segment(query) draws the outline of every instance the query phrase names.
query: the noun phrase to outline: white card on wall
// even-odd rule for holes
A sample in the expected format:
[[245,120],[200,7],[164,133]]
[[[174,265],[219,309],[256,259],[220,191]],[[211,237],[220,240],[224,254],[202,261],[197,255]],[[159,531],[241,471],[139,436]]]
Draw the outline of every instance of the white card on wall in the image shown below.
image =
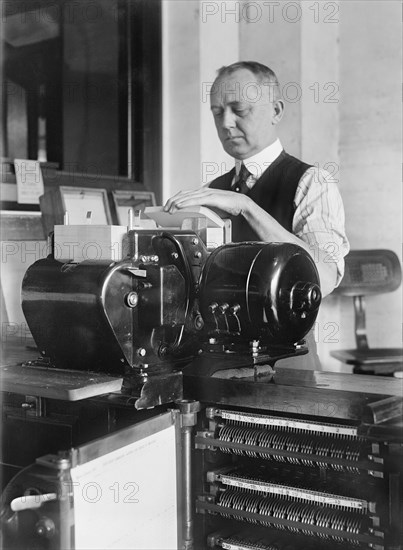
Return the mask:
[[39,204],[39,198],[44,192],[44,186],[41,168],[39,161],[24,159],[14,159],[14,163],[17,187],[17,202],[21,204]]

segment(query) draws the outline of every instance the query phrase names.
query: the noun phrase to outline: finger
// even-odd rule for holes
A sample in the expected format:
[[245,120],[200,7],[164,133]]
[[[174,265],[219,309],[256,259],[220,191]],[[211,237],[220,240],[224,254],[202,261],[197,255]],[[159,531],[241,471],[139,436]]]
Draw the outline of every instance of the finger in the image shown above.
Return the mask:
[[178,192],[167,200],[163,208],[164,211],[169,211],[173,203],[176,201],[177,197],[181,195],[182,193],[182,191],[180,191]]
[[186,197],[191,196],[194,194],[198,194],[200,189],[198,187],[197,189],[186,191],[181,190],[171,197],[166,203],[163,207],[164,211],[172,211],[176,209],[176,205],[178,201]]

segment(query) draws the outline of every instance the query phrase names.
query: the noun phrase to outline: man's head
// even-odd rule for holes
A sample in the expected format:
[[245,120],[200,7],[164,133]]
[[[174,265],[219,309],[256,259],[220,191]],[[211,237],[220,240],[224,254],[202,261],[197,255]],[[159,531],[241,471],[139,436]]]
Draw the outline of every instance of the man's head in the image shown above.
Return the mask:
[[276,126],[283,116],[284,105],[280,97],[279,85],[275,73],[267,67],[257,62],[237,62],[219,70],[210,95],[211,108],[219,137],[226,152],[235,158],[243,160],[259,152],[275,141],[277,137]]

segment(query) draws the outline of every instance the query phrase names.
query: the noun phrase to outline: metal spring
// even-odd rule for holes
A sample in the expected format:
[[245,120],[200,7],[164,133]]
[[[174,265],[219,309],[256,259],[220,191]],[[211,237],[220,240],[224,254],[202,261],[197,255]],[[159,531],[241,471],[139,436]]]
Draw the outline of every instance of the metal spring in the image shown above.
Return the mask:
[[[248,468],[241,468],[231,472],[231,475],[250,483],[251,484],[258,484],[263,483],[274,484],[280,486],[291,487],[295,489],[308,490],[323,492],[323,487],[320,483],[320,478],[316,475],[316,479],[296,478],[290,478],[290,472],[279,467],[275,467],[269,472],[265,471],[264,474],[258,475],[253,471]],[[339,486],[339,479],[328,483],[327,488],[325,492],[330,494],[334,493],[338,494]],[[242,487],[242,491],[249,491],[252,495],[267,496],[269,495],[268,491],[263,489],[259,490],[253,487],[249,488]],[[300,502],[312,506],[313,502],[307,502],[303,496],[299,497],[287,497],[283,495],[281,498],[288,498],[295,502]],[[351,511],[351,508],[346,506],[327,504],[328,507],[343,511]],[[355,510],[355,513],[363,515],[366,513],[365,508],[363,507]],[[349,495],[354,499],[354,495]]]
[[[314,436],[299,432],[293,435],[287,428],[272,430],[265,430],[240,426],[242,422],[234,423],[219,425],[218,440],[262,447],[262,451],[258,452],[239,449],[224,446],[220,448],[225,453],[262,458],[279,462],[312,466],[339,471],[360,472],[353,464],[359,460],[361,452],[362,442],[349,437],[339,438]],[[290,457],[283,455],[274,455],[263,452],[267,449],[297,452],[309,455],[305,458]],[[320,456],[337,458],[349,460],[352,465],[345,466],[337,464],[322,462]]]
[[[316,536],[325,539],[343,541],[343,533],[356,534],[364,532],[368,525],[368,519],[361,514],[343,511],[328,507],[316,506],[290,498],[255,495],[241,490],[228,489],[218,495],[217,503],[225,509],[219,512],[224,517],[236,519],[241,519],[266,526],[272,526],[282,530]],[[231,514],[231,510],[237,510],[255,513],[263,516],[258,520],[238,517]],[[333,530],[340,531],[340,535],[315,532],[310,526],[325,527]],[[276,518],[300,523],[300,526],[290,526],[286,524],[276,522]],[[265,520],[265,516],[270,516],[271,520]]]

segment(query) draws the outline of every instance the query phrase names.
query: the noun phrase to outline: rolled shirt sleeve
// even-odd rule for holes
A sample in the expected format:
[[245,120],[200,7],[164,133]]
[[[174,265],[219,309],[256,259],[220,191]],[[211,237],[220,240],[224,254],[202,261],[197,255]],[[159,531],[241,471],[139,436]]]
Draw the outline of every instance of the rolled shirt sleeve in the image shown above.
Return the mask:
[[335,262],[337,269],[336,287],[339,284],[344,274],[344,257],[349,251],[349,243],[345,233],[345,220],[344,207],[337,183],[329,172],[312,166],[303,175],[298,185],[294,200],[293,233],[307,243],[312,251],[312,255],[316,261],[320,249],[325,252],[324,262]]

